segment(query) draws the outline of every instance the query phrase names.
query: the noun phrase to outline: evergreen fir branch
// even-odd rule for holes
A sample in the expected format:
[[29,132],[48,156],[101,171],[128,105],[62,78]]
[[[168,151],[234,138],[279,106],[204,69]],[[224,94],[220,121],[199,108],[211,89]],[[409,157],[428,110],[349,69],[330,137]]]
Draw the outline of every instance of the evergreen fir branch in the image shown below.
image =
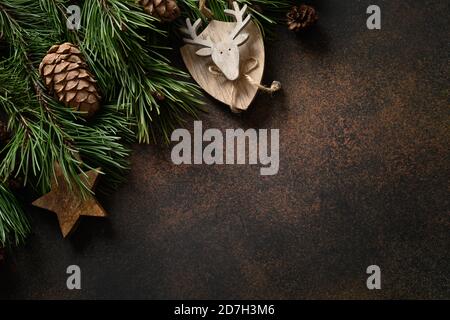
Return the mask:
[[[268,27],[277,23],[279,14],[285,12],[290,5],[290,1],[276,0],[237,0],[237,1],[241,7],[247,3],[249,12],[253,15],[255,22],[258,26],[264,35]],[[207,0],[207,5],[216,20],[225,21],[233,21],[233,18],[225,14],[224,10],[227,9],[232,1],[228,0]],[[180,6],[182,7],[184,14],[193,20],[200,18],[204,19],[206,18],[199,10],[199,0],[181,0]],[[263,12],[259,12],[259,7],[262,8]]]
[[15,197],[4,185],[0,184],[0,247],[8,246],[11,244],[20,244],[25,238],[30,231],[30,227],[19,203]]
[[105,175],[104,179],[105,183],[100,185],[100,191],[109,192],[117,188],[125,179],[125,172],[128,171],[130,150],[124,146],[123,142],[130,142],[134,140],[133,124],[127,118],[125,113],[117,110],[117,105],[102,105],[102,111],[89,126],[83,126],[82,131],[78,130],[77,138],[75,139],[75,143],[81,155],[82,159],[86,159],[86,165],[91,168],[100,168]]
[[[129,135],[129,122],[123,117],[119,119],[115,113],[111,113],[111,108],[105,108],[109,111],[107,116],[99,116],[95,125],[85,125],[70,108],[61,105],[46,94],[36,67],[50,46],[56,42],[57,33],[51,31],[51,24],[42,22],[42,15],[37,14],[45,3],[48,11],[52,1],[44,0],[37,2],[20,0],[16,3],[3,4],[0,8],[0,19],[10,24],[2,25],[1,31],[12,46],[12,54],[10,58],[0,63],[0,104],[9,117],[8,126],[15,134],[2,152],[3,158],[0,167],[0,176],[6,179],[11,176],[24,175],[26,184],[32,178],[32,184],[42,192],[48,191],[54,175],[54,163],[59,162],[68,183],[73,183],[84,192],[91,192],[77,174],[98,165],[108,172],[114,173],[118,176],[120,171],[127,166],[125,160],[129,152],[119,141],[117,133]],[[51,10],[57,16],[59,8],[55,7]],[[114,123],[114,128],[108,128],[106,123]],[[57,21],[56,17],[49,22]],[[20,13],[15,12],[20,7]]]
[[39,0],[38,2],[40,6],[41,11],[47,16],[47,23],[49,23],[54,31],[54,33],[60,36],[65,35],[66,39],[69,33],[73,33],[67,28],[66,23],[67,19],[66,8],[69,4],[69,1],[61,0]]
[[[130,1],[108,0],[109,1],[87,0],[84,4],[83,16],[85,20],[84,39],[81,45],[97,76],[102,89],[110,99],[116,98],[119,108],[125,110],[128,117],[136,123],[137,135],[139,142],[149,143],[152,139],[155,140],[155,132],[162,133],[164,140],[168,141],[171,130],[181,123],[187,115],[195,116],[201,104],[199,98],[200,92],[196,86],[184,80],[190,77],[186,74],[171,66],[169,61],[163,58],[142,34],[148,34],[160,40],[166,35],[158,25],[156,20]],[[159,101],[154,97],[155,93],[162,93],[165,97],[165,101]]]
[[0,176],[7,177],[20,175],[25,177],[25,183],[32,179],[32,185],[37,186],[40,192],[47,192],[54,176],[54,162],[59,163],[66,179],[70,183],[89,193],[89,188],[84,184],[84,180],[79,177],[79,173],[101,166],[105,172],[111,173],[111,179],[120,177],[121,171],[127,168],[126,159],[130,153],[120,142],[120,136],[131,136],[130,125],[126,118],[111,107],[106,107],[96,120],[88,126],[82,122],[77,122],[76,114],[67,107],[57,103],[50,97],[46,95],[41,87],[37,83],[40,102],[31,94],[27,95],[29,87],[6,71],[0,75],[0,83],[7,81],[3,77],[8,76],[11,81],[11,88],[4,88],[0,94],[0,104],[9,116],[8,126],[15,134],[2,152],[3,160],[0,166]]

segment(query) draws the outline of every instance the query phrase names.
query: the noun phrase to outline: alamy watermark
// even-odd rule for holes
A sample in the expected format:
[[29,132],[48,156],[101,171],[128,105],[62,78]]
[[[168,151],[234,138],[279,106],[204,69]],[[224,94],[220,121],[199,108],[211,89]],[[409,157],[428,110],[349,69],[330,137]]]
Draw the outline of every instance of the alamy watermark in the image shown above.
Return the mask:
[[71,265],[67,267],[66,272],[69,275],[66,281],[66,285],[69,290],[80,290],[81,288],[81,268],[77,265]]
[[377,265],[372,265],[367,267],[366,272],[366,273],[370,275],[367,279],[366,284],[367,288],[370,290],[380,290],[381,288],[381,268]]
[[375,5],[370,5],[367,9],[366,13],[370,15],[367,20],[367,28],[370,30],[380,30],[381,28],[381,10],[379,6]]
[[81,26],[81,10],[79,6],[77,5],[72,5],[68,6],[66,11],[68,16],[67,17],[66,25],[69,30],[79,30]]
[[[279,170],[279,129],[248,129],[245,131],[242,129],[226,129],[224,134],[220,129],[208,129],[203,132],[202,121],[195,121],[193,138],[187,129],[178,129],[174,130],[171,136],[171,142],[178,142],[173,148],[171,154],[171,158],[174,164],[179,165],[184,164],[229,165],[240,164],[261,165],[260,174],[264,176],[268,176],[277,174]],[[203,142],[207,142],[205,147]]]

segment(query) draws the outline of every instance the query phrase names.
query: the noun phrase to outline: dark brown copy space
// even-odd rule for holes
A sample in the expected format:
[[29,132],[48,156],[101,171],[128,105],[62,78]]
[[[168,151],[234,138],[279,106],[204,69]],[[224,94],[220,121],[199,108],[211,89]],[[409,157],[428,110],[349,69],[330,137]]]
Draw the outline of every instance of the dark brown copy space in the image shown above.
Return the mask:
[[[236,299],[361,298],[450,298],[449,113],[449,71],[448,0],[414,1],[323,1],[313,1],[320,13],[319,26],[304,35],[291,34],[283,27],[277,28],[277,38],[266,45],[267,63],[264,81],[281,80],[285,90],[272,98],[260,94],[247,113],[237,116],[210,98],[206,98],[208,113],[201,115],[204,128],[280,128],[280,172],[274,177],[259,176],[259,166],[174,166],[170,158],[170,149],[153,146],[135,146],[128,181],[117,192],[99,198],[110,214],[110,219],[84,218],[74,236],[66,241],[62,239],[55,214],[28,207],[34,230],[27,245],[15,251],[0,274],[0,297],[33,299],[62,298]],[[366,28],[366,7],[376,3],[382,8],[382,31],[371,31]],[[67,291],[65,269],[73,263],[82,268],[82,290]],[[366,288],[366,268],[373,263],[382,268],[382,290],[370,291]]]

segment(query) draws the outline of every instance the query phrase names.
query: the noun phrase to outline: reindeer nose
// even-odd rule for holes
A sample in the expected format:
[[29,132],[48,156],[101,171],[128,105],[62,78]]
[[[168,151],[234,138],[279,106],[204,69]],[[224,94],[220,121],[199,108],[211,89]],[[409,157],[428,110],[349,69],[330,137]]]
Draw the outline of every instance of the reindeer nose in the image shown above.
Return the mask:
[[229,65],[222,69],[222,71],[224,75],[228,80],[233,81],[237,80],[239,77],[239,63],[237,66],[233,66]]
[[228,48],[224,50],[224,54],[227,58],[228,62],[227,67],[225,67],[226,71],[224,74],[227,79],[231,81],[234,81],[238,79],[240,74],[239,70],[240,64],[239,57],[239,53],[238,49],[234,51],[230,48]]
[[229,71],[229,73],[225,75],[228,80],[233,81],[237,80],[239,77],[239,69],[237,69]]

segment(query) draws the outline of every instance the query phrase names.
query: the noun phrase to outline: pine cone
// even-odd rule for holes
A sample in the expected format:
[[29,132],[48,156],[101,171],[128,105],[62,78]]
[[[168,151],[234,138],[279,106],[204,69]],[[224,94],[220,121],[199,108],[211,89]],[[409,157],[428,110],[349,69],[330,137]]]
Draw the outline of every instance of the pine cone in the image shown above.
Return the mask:
[[70,43],[66,43],[59,45],[55,45],[51,47],[42,61],[39,68],[41,74],[49,91],[61,102],[79,111],[83,112],[83,116],[87,118],[91,117],[100,107],[100,103],[101,97],[96,86],[96,82],[88,69],[83,56],[76,46]]
[[139,4],[143,6],[145,12],[154,17],[157,18],[163,22],[170,22],[174,20],[180,16],[180,10],[177,4],[176,0],[139,0]]
[[301,30],[307,29],[314,25],[319,18],[318,14],[314,8],[310,6],[306,5],[302,5],[298,6],[293,6],[287,15],[287,22],[289,30],[297,32]]

